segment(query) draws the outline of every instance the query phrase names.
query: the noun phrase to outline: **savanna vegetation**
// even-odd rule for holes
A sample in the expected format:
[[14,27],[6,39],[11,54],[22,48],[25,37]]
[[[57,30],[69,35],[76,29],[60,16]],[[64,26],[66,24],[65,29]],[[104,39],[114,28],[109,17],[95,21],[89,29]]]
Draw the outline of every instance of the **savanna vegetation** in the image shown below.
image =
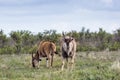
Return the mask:
[[[37,44],[42,40],[47,40],[55,42],[57,46],[58,51],[59,50],[59,46],[61,35],[61,33],[57,33],[57,31],[55,30],[46,30],[43,32],[39,32],[38,34],[34,34],[30,31],[23,30],[19,31],[11,31],[9,35],[10,36],[6,36],[6,35],[2,29],[0,32],[0,54],[18,54],[31,53],[36,51]],[[77,43],[77,51],[102,51],[108,49],[110,51],[118,51],[120,48],[120,29],[118,29],[112,33],[108,33],[104,30],[101,28],[100,27],[98,32],[90,32],[90,30],[83,27],[79,32],[74,31],[68,32],[65,34],[70,35],[72,34],[72,38],[73,37],[76,39]]]
[[44,32],[40,32],[36,34],[34,34],[30,31],[26,30],[16,31],[11,31],[7,36],[1,28],[0,33],[0,80],[119,80],[120,78],[120,63],[119,65],[120,59],[119,60],[120,54],[120,29],[118,29],[112,33],[107,32],[101,28],[100,27],[98,32],[92,32],[88,29],[83,28],[78,32],[76,31],[66,32],[67,35],[70,35],[76,39],[77,43],[77,57],[76,57],[74,69],[72,70],[65,69],[64,71],[61,71],[61,57],[55,55],[54,59],[53,68],[47,68],[45,64],[45,59],[42,60],[41,64],[39,69],[36,69],[32,68],[31,63],[31,53],[35,53],[39,42],[42,40],[54,41],[53,42],[57,45],[57,49],[59,53],[60,51],[60,45],[59,47],[61,37],[62,37],[61,33],[57,33],[57,31],[55,30],[45,30]]

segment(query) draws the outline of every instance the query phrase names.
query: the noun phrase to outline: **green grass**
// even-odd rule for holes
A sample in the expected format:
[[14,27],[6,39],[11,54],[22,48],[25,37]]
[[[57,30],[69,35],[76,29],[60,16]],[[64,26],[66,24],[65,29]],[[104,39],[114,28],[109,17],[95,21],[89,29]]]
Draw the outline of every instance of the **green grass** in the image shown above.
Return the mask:
[[[78,54],[77,52],[77,57],[76,57],[74,69],[72,70],[65,69],[64,71],[61,71],[61,57],[57,56],[57,54],[54,58],[53,68],[48,68],[46,67],[46,63],[44,57],[40,65],[39,69],[36,69],[32,68],[31,63],[31,56],[30,54],[12,55],[0,55],[0,80],[120,80],[120,66],[116,64],[115,61],[118,60],[119,62],[120,53],[118,52],[110,52],[109,54],[101,52],[97,52],[93,54],[91,51],[88,56],[86,53],[87,52],[79,52]],[[113,69],[112,67],[114,64],[114,67]],[[116,65],[118,66],[116,67],[115,67]]]

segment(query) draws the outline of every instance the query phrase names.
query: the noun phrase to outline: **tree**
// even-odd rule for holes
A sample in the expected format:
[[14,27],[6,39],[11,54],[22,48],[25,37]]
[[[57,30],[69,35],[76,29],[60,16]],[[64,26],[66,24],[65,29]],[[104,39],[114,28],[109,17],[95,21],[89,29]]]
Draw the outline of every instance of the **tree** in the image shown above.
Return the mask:
[[115,41],[120,42],[120,29],[117,29],[114,33],[114,39]]
[[85,33],[85,40],[88,41],[89,41],[91,37],[90,30],[88,28]]
[[35,43],[33,42],[36,41],[34,36],[33,36],[32,32],[28,31],[22,31],[22,44],[24,44],[24,46],[31,46]]
[[20,53],[22,45],[22,32],[18,31],[13,31],[10,33],[10,37],[14,40],[16,49],[17,54],[18,53]]
[[111,50],[119,50],[120,48],[120,29],[118,29],[114,32],[112,42],[111,44],[113,45],[109,46],[113,49]]
[[6,42],[7,42],[7,37],[4,33],[2,29],[0,32],[0,48],[4,47]]
[[37,35],[37,37],[38,39],[36,40],[41,40],[39,41],[43,40],[43,33],[39,32]]
[[43,39],[48,41],[57,42],[58,42],[59,35],[56,33],[56,30],[45,30],[43,33]]

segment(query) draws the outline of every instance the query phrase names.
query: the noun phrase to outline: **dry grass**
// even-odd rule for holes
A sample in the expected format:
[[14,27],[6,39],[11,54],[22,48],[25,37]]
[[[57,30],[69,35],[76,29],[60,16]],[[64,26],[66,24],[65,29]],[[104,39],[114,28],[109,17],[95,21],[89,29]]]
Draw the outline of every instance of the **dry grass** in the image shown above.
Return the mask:
[[120,78],[120,66],[119,61],[120,53],[118,52],[108,52],[110,53],[102,52],[88,52],[90,53],[83,52],[79,52],[77,55],[76,61],[75,65],[74,70],[70,70],[66,69],[63,71],[59,70],[61,69],[61,57],[58,57],[57,54],[54,58],[54,64],[53,68],[47,68],[46,66],[45,59],[42,60],[41,64],[39,69],[36,69],[32,68],[31,63],[31,56],[30,54],[12,55],[0,55],[0,80],[119,80]]

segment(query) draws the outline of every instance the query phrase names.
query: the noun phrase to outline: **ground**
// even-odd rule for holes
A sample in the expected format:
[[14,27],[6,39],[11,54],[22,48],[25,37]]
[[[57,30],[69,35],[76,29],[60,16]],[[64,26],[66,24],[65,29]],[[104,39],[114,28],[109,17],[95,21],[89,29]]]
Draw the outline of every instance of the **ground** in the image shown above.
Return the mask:
[[63,71],[61,71],[61,57],[60,57],[57,55],[55,55],[54,60],[53,67],[51,68],[47,68],[46,65],[44,57],[43,59],[39,68],[40,69],[36,69],[32,68],[31,63],[31,55],[29,54],[24,54],[14,55],[16,54],[8,55],[0,55],[0,80],[119,80],[120,78],[120,66],[119,62],[120,52],[116,51],[117,52],[106,52],[102,51],[104,52],[77,52],[77,55],[75,61],[75,65],[73,70],[68,70],[65,66],[65,70]]

